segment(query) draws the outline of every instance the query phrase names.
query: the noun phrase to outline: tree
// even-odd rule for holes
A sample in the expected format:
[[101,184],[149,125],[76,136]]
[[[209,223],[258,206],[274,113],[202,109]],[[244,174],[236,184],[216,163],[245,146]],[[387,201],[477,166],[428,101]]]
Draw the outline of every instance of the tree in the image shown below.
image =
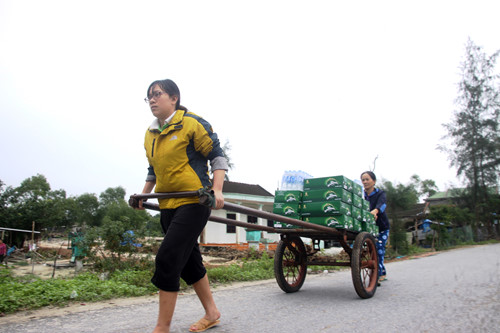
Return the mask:
[[33,221],[36,223],[35,228],[39,230],[60,225],[66,223],[66,192],[62,190],[51,191],[50,186],[45,176],[38,174],[37,175],[24,180],[20,186],[12,190],[9,197],[9,208],[13,212],[10,224],[14,228],[31,230]]
[[102,218],[99,209],[99,201],[95,194],[86,193],[77,197],[73,197],[68,199],[68,211],[72,224],[82,227],[85,226],[95,226],[99,225]]
[[489,187],[498,186],[498,179],[500,164],[500,137],[498,125],[500,113],[500,92],[497,85],[500,76],[494,73],[495,63],[500,51],[497,51],[490,56],[486,55],[482,48],[476,45],[469,39],[465,46],[466,56],[461,66],[462,78],[459,84],[459,94],[456,100],[457,108],[454,112],[452,122],[443,125],[448,133],[442,138],[451,141],[450,147],[443,145],[437,147],[448,154],[451,166],[457,167],[457,176],[462,177],[466,182],[471,203],[471,208],[474,213],[476,226],[482,221],[487,220],[495,208],[487,203],[491,202]]
[[[101,205],[99,209],[101,216],[103,216],[102,221],[98,226],[94,226],[87,228],[84,234],[84,245],[88,250],[87,255],[98,269],[113,270],[123,267],[129,264],[123,261],[129,258],[139,251],[131,241],[132,234],[134,239],[144,241],[144,236],[152,234],[148,226],[153,218],[146,210],[136,210],[130,207],[123,198],[119,198],[120,192],[119,188],[113,189],[110,188],[101,194],[101,198],[106,198],[107,205]],[[109,194],[117,194],[116,196]]]
[[409,209],[410,207],[418,202],[419,193],[414,182],[412,182],[408,185],[398,184],[394,185],[391,181],[383,180],[381,187],[386,193],[387,200],[388,212],[393,213],[397,211]]
[[113,203],[119,203],[123,201],[125,197],[126,193],[125,189],[123,187],[119,186],[119,187],[112,188],[108,188],[103,192],[100,195],[100,204],[104,206],[107,206]]
[[415,183],[411,183],[408,185],[399,184],[393,185],[392,182],[384,180],[380,188],[386,192],[387,204],[387,212],[388,216],[392,221],[390,235],[390,241],[394,250],[402,254],[407,254],[409,245],[406,239],[406,231],[404,227],[404,223],[396,217],[395,212],[408,209],[413,205],[417,203],[419,195]]
[[14,191],[11,186],[4,188],[5,184],[0,179],[0,221],[3,226],[7,227],[11,226],[14,219],[14,210],[12,209],[11,200]]
[[411,177],[411,181],[417,191],[417,192],[419,199],[423,197],[427,197],[427,198],[437,193],[438,189],[438,188],[434,180],[427,179],[422,181],[419,176],[415,174]]
[[[230,152],[232,148],[228,140],[227,139],[225,143],[222,147],[223,152],[225,157],[226,157],[228,164],[228,169],[231,170],[234,166],[234,165],[231,160],[229,153]],[[229,181],[228,172],[226,172],[225,176],[225,180]]]

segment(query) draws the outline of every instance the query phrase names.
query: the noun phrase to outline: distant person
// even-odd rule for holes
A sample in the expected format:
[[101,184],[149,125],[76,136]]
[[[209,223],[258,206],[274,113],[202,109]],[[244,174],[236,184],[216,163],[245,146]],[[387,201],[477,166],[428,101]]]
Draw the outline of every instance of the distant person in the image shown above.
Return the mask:
[[5,243],[4,243],[2,239],[0,239],[0,264],[3,264],[4,258],[6,257],[7,251],[7,247]]
[[[211,187],[215,194],[216,210],[224,207],[223,184],[228,165],[217,136],[208,122],[180,105],[180,90],[172,80],[167,79],[152,82],[148,89],[146,101],[156,118],[146,132],[144,144],[149,165],[148,173],[142,193],[150,193],[153,189],[159,193],[169,192],[194,191],[207,186]],[[221,315],[214,301],[211,291],[197,240],[208,220],[210,208],[200,204],[198,197],[159,199],[161,225],[165,235],[156,257],[156,268],[151,281],[159,290],[159,311],[158,320],[153,333],[169,332],[180,285],[180,278],[193,287],[205,310],[205,316],[189,328],[190,332],[201,332],[219,323]],[[208,162],[210,162],[213,178],[213,185],[209,177]],[[140,200],[138,208],[143,208]]]
[[370,202],[370,213],[374,216],[376,223],[379,228],[379,234],[377,238],[378,272],[378,281],[379,283],[386,280],[386,269],[384,265],[384,261],[386,246],[389,236],[389,232],[390,226],[386,211],[387,204],[386,195],[384,191],[375,187],[376,181],[376,175],[370,171],[366,171],[361,174],[361,179],[364,189],[364,198]]

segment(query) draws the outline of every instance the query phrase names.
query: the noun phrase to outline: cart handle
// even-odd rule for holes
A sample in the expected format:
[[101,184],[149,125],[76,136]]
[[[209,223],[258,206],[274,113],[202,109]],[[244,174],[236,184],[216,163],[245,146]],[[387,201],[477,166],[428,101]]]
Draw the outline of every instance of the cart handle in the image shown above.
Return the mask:
[[[153,193],[135,194],[130,196],[129,201],[129,205],[134,208],[139,208],[139,201],[151,198],[157,199],[176,198],[195,197],[199,197],[200,204],[202,204],[214,208],[216,203],[214,195],[214,191],[206,187],[200,189],[196,191],[172,192],[166,193]],[[145,202],[143,202],[143,207],[146,208],[147,204],[145,207]],[[147,209],[157,210],[151,207]]]
[[[309,229],[313,229],[335,235],[342,236],[343,233],[334,228],[318,225],[312,223],[299,220],[280,215],[259,210],[228,202],[224,202],[223,209],[230,211],[241,213],[267,219],[289,224]],[[213,191],[207,188],[196,191],[146,194],[135,194],[130,197],[129,204],[134,208],[138,207],[138,200],[149,198],[166,198],[199,196],[200,200],[200,203],[214,208],[215,203],[215,199],[213,195]],[[148,209],[159,210],[158,205],[143,202],[143,207]]]

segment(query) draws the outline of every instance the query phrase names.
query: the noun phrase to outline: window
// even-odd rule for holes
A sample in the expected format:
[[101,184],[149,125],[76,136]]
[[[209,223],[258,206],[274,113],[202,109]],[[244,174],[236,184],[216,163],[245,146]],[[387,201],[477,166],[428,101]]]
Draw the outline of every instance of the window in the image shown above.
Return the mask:
[[273,220],[269,220],[268,218],[267,222],[267,226],[270,227],[274,227],[274,221]]
[[[236,226],[230,225],[226,225],[226,233],[236,234]],[[236,214],[232,213],[227,213],[226,216],[227,220],[228,219],[236,220]]]
[[247,222],[250,223],[256,224],[258,220],[257,217],[253,216],[247,216]]

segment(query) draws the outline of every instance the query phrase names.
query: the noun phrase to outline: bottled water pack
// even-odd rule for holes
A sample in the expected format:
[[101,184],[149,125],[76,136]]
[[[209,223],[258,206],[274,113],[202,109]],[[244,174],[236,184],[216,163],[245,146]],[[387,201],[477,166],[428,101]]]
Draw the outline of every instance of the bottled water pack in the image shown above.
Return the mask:
[[303,189],[303,184],[305,179],[313,178],[312,176],[305,172],[301,170],[289,170],[284,172],[281,183],[280,190],[297,190],[302,191]]

